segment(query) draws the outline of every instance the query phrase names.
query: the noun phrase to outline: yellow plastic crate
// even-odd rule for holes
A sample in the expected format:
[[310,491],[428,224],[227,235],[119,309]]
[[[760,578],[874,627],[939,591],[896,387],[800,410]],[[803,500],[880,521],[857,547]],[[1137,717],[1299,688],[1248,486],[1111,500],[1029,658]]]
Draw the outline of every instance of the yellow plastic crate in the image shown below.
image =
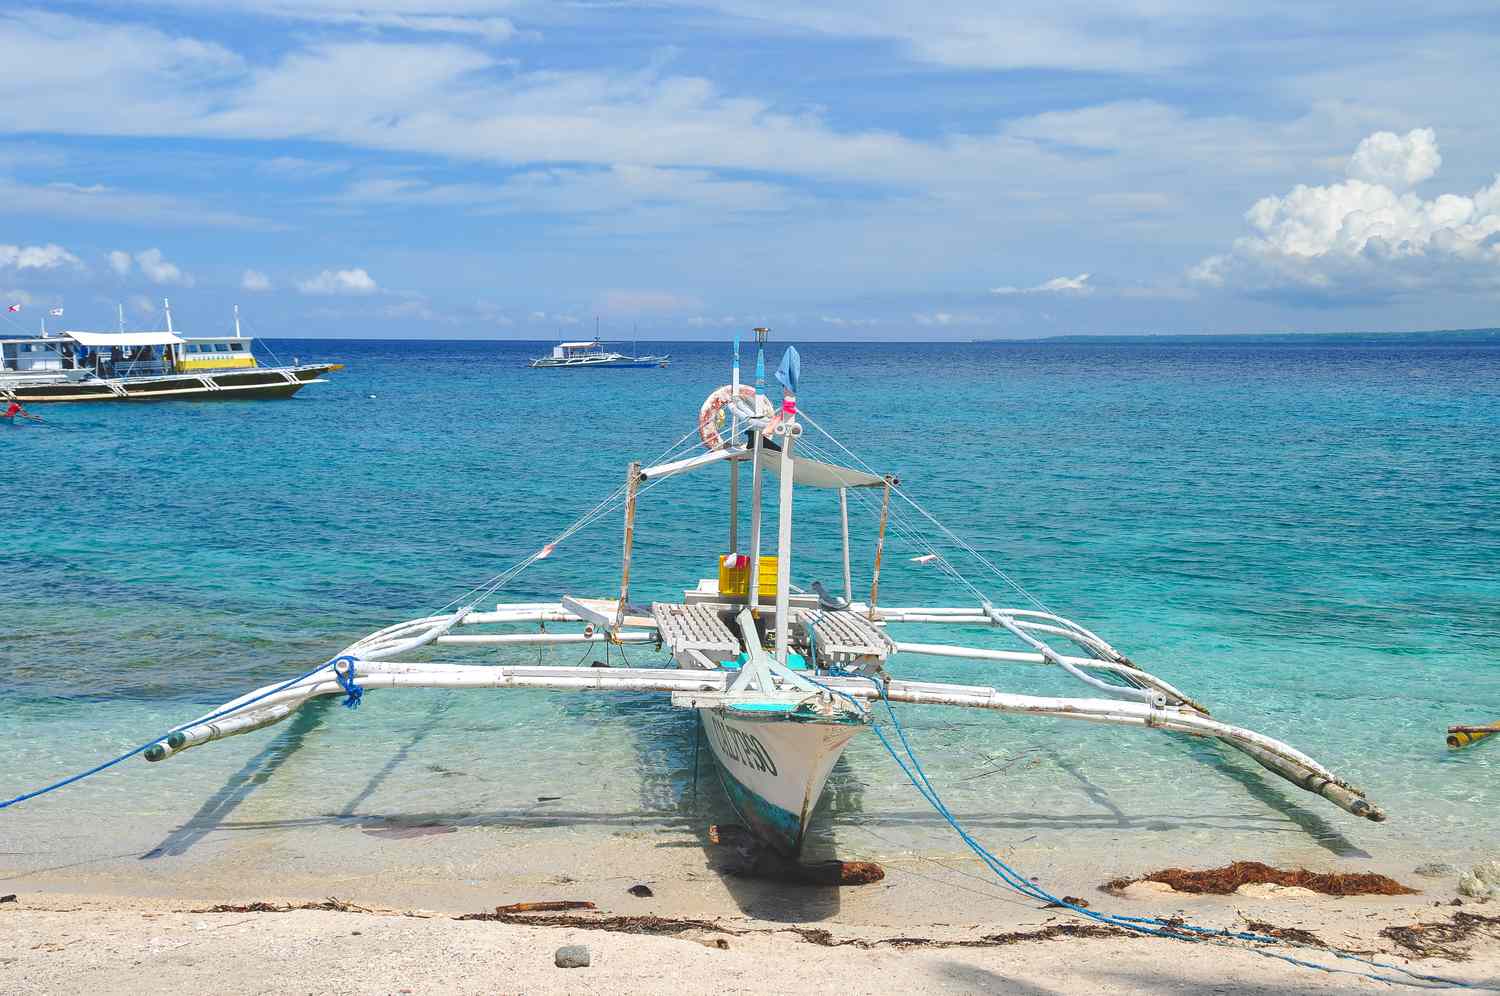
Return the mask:
[[[745,566],[737,568],[729,565],[730,554],[719,558],[719,594],[725,597],[744,598],[748,597],[749,587],[749,558],[744,556]],[[774,599],[776,594],[776,583],[778,564],[778,558],[774,556],[761,556],[758,577],[759,594],[762,599]]]

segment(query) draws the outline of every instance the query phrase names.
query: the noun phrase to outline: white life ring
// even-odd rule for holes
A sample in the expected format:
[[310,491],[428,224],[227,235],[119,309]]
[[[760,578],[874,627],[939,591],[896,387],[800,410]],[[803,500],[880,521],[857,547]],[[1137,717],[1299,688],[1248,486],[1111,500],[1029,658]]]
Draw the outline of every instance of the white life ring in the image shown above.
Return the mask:
[[[698,421],[698,430],[703,443],[710,451],[722,449],[726,443],[719,431],[727,419],[725,411],[734,396],[734,389],[732,385],[724,385],[712,392],[701,406]],[[739,390],[739,396],[754,406],[756,395],[755,389],[749,385],[741,384]]]

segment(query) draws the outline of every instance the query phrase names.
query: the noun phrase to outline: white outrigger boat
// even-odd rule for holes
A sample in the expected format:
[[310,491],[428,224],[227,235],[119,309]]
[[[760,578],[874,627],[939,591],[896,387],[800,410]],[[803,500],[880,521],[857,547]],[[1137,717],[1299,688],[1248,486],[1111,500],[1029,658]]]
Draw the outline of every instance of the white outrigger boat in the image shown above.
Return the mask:
[[[700,413],[696,444],[679,453],[682,442],[651,464],[631,463],[623,485],[547,544],[446,611],[380,629],[304,675],[244,694],[150,745],[145,757],[157,762],[199,745],[276,724],[314,697],[343,694],[352,706],[366,690],[419,687],[669,693],[673,705],[696,712],[729,799],[750,829],[785,856],[797,857],[829,773],[849,742],[872,726],[872,700],[972,708],[1149,729],[1208,738],[1246,754],[1271,772],[1359,817],[1380,821],[1386,816],[1357,789],[1303,753],[1279,740],[1212,718],[1205,707],[1133,662],[1087,628],[1041,608],[999,607],[891,507],[895,494],[952,543],[1004,578],[1002,573],[908,497],[897,479],[866,468],[797,405],[798,358],[790,349],[777,374],[786,394],[778,406],[760,392],[763,346],[755,386],[741,384],[737,340],[732,382],[711,392]],[[631,602],[631,569],[637,504],[652,488],[680,474],[728,472],[728,548],[714,577],[699,580],[676,601],[637,606]],[[494,593],[585,525],[623,507],[624,532],[617,596],[561,594],[554,602],[488,602]],[[902,679],[891,673],[895,659],[922,654],[984,663],[1058,668],[1088,687],[1086,698],[1049,697],[1005,692],[986,684],[963,685]],[[808,488],[834,492],[839,502],[843,557],[843,596],[832,595],[820,584],[794,586],[797,547],[793,534],[795,493]],[[602,639],[619,646],[652,646],[671,655],[671,666],[637,667],[540,666],[419,660],[424,648],[502,652],[515,647],[590,643]],[[931,607],[889,607],[878,604],[881,565],[888,526],[926,551],[918,559],[941,567],[973,596],[966,604]],[[850,563],[848,503],[854,497],[880,516],[868,600],[855,601]],[[1013,649],[909,642],[899,632],[910,624],[988,627],[1018,643]],[[779,491],[775,555],[764,557],[762,500],[769,473]],[[748,536],[740,533],[741,478],[743,468],[750,473]],[[809,427],[833,445],[815,442]]]
[[551,355],[532,359],[527,365],[534,369],[626,368],[666,368],[670,361],[670,355],[646,355],[630,356],[608,348],[597,337],[590,341],[562,342],[554,346]]

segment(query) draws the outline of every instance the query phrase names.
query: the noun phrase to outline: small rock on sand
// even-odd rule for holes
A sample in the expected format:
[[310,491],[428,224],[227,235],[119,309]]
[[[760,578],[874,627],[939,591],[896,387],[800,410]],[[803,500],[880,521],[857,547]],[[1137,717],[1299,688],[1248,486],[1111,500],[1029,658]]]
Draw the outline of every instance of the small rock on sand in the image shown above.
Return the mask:
[[554,960],[557,967],[562,968],[573,968],[588,967],[590,963],[590,955],[588,947],[584,945],[567,945],[557,949]]
[[1457,866],[1446,862],[1432,862],[1417,866],[1414,870],[1414,874],[1425,877],[1434,878],[1441,878],[1458,875],[1462,871]]

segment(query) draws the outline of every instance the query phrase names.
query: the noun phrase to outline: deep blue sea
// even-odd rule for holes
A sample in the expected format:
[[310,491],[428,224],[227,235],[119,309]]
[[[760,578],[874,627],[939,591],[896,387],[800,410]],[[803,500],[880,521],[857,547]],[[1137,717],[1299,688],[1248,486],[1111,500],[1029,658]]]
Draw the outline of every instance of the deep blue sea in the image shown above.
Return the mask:
[[[1139,834],[1208,846],[1233,834],[1245,858],[1258,842],[1358,855],[1430,845],[1453,850],[1500,834],[1500,742],[1448,752],[1447,725],[1500,719],[1500,343],[1453,339],[927,344],[803,343],[800,407],[1053,609],[1079,621],[1225,718],[1287,740],[1367,789],[1392,819],[1374,827],[1282,785],[1212,746],[1154,733],[917,707],[902,712],[928,770],[954,807],[1001,846],[1049,831]],[[0,431],[0,799],[124,751],[252,686],[305,670],[371,630],[433,610],[533,551],[623,480],[630,459],[650,459],[691,429],[704,395],[728,379],[728,343],[672,343],[668,370],[530,371],[524,361],[546,345],[509,342],[272,341],[280,356],[348,364],[290,401],[36,406],[50,425]],[[694,723],[656,697],[424,691],[371,693],[356,713],[333,707],[154,766],[138,760],[0,815],[0,870],[46,865],[59,849],[95,848],[110,824],[162,840],[191,822],[199,836],[307,819],[432,813],[548,830],[538,797],[563,797],[577,824],[706,822],[723,802],[692,788]],[[672,480],[642,498],[632,597],[665,601],[710,573],[725,544],[726,474],[719,470]],[[872,737],[863,737],[834,774],[824,827],[865,828],[888,848],[939,846],[918,799]],[[616,593],[621,522],[614,514],[562,546],[502,594],[513,601]],[[796,581],[840,586],[836,498],[798,492]],[[972,604],[897,533],[887,548],[881,603]],[[898,657],[896,671],[1045,694],[1083,689],[1042,668]],[[855,502],[855,591],[868,594],[874,515]],[[1007,646],[993,632],[914,629],[908,638]],[[1021,596],[957,553],[953,561],[1001,604]],[[507,652],[503,660],[578,664],[579,649]],[[215,811],[233,779],[254,784]]]

